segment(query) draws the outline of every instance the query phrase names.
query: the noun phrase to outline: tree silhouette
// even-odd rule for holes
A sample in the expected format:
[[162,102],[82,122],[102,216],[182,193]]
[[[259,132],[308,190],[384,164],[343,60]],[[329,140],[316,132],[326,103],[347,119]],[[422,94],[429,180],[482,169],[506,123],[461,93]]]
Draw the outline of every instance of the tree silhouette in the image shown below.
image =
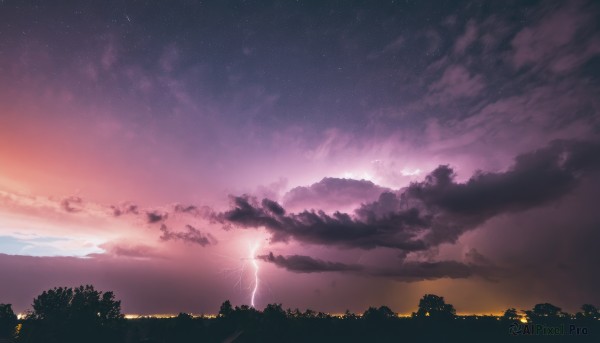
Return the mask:
[[534,306],[533,310],[529,310],[525,311],[525,312],[530,319],[551,318],[558,318],[561,313],[561,308],[560,308],[549,303],[541,303]]
[[344,314],[343,317],[344,319],[349,320],[357,320],[359,317],[354,313],[347,309]]
[[384,320],[397,317],[396,316],[396,315],[389,307],[385,306],[382,306],[378,308],[373,307],[369,307],[363,314],[363,318],[366,320],[370,320],[377,321]]
[[10,338],[13,336],[17,322],[17,317],[13,312],[11,304],[0,304],[0,338]]
[[28,316],[28,323],[26,327],[28,334],[34,341],[40,337],[45,337],[44,342],[65,342],[86,341],[90,342],[101,341],[116,337],[122,324],[123,316],[121,312],[120,301],[116,301],[113,292],[98,292],[91,285],[87,285],[74,288],[60,287],[45,291],[33,300],[33,310]]
[[68,320],[70,312],[70,304],[73,297],[73,289],[68,288],[59,287],[44,292],[36,298],[34,299],[33,306],[33,311],[29,315],[30,319],[58,321],[56,322]]
[[594,306],[590,304],[583,304],[581,308],[583,312],[582,313],[583,317],[591,319],[600,319],[600,313],[598,309]]
[[229,300],[225,300],[220,307],[219,314],[218,312],[219,317],[230,317],[233,312],[233,308],[230,301]]
[[190,314],[186,313],[180,312],[176,318],[177,321],[180,322],[185,322],[183,323],[193,320],[193,318]]
[[33,312],[28,316],[33,319],[56,321],[72,320],[73,319],[97,322],[101,324],[105,324],[111,321],[123,318],[121,312],[120,301],[116,301],[113,292],[108,292],[104,293],[97,291],[90,285],[73,288],[66,288],[60,287],[45,291],[34,300],[33,305]]
[[315,318],[316,316],[316,312],[310,309],[306,309],[302,316],[302,317],[307,318]]
[[[284,311],[281,304],[268,304],[262,312],[247,305],[233,307],[230,301],[222,302],[218,318],[194,317],[183,312],[174,318],[141,318],[124,321],[120,311],[120,302],[115,300],[112,292],[101,293],[90,286],[81,286],[76,288],[59,287],[46,291],[34,299],[33,309],[24,321],[17,337],[12,337],[17,320],[10,305],[0,305],[0,343],[7,339],[16,339],[18,343],[73,343],[77,342],[96,343],[105,342],[126,343],[141,343],[172,342],[177,343],[200,342],[366,342],[436,342],[440,341],[463,342],[503,342],[507,337],[507,331],[518,334],[519,324],[513,322],[519,319],[519,312],[513,308],[507,309],[501,317],[487,316],[457,316],[454,306],[445,303],[444,298],[433,294],[425,294],[420,300],[417,312],[413,313],[413,318],[399,318],[388,306],[370,307],[360,317],[347,310],[344,316],[338,317],[308,309],[304,313],[297,309]],[[575,319],[563,313],[560,308],[548,303],[536,304],[527,314],[536,324],[547,323],[559,328],[566,318],[573,319],[577,335],[588,335],[585,341],[596,341],[600,330],[600,313],[594,305],[584,304]]]
[[446,318],[451,318],[455,316],[456,312],[453,305],[445,303],[444,298],[433,294],[425,294],[419,302],[418,311],[414,315],[418,317]]
[[289,308],[286,311],[286,316],[289,318],[301,318],[302,316],[302,312],[297,308],[293,310]]
[[320,311],[316,314],[316,318],[323,319],[329,319],[332,317],[328,314]]
[[281,321],[286,319],[287,318],[286,313],[282,308],[282,304],[268,304],[263,311],[263,316],[265,320],[272,321]]
[[520,319],[517,310],[514,308],[508,308],[504,313],[502,317],[502,319],[510,321],[515,321]]
[[553,325],[562,320],[571,318],[571,315],[565,312],[562,312],[560,308],[556,306],[549,303],[542,303],[540,304],[536,304],[532,310],[523,311],[526,313],[528,320],[533,322],[540,323],[545,323]]

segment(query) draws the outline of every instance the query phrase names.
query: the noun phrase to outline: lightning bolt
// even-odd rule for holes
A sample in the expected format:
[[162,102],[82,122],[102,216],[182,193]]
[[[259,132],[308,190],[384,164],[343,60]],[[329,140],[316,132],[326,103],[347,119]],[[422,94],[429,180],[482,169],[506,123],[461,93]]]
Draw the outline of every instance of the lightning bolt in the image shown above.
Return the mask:
[[254,309],[255,307],[255,298],[259,285],[259,267],[258,262],[256,258],[256,252],[259,247],[259,246],[258,242],[251,246],[250,247],[250,252],[249,259],[252,263],[253,269],[254,267],[254,285],[253,290],[251,296],[251,305]]
[[[252,289],[250,299],[250,305],[255,309],[255,301],[260,282],[259,273],[259,263],[257,256],[257,252],[261,245],[260,239],[253,244],[251,240],[248,245],[249,249],[247,255],[241,258],[243,262],[240,267],[229,269],[224,269],[220,272],[236,278],[236,280],[234,287],[236,289],[239,285],[240,291],[242,288],[247,289]],[[253,268],[253,281],[248,282],[248,287],[242,287],[243,280],[252,278],[250,268]],[[234,258],[226,255],[216,254],[220,256],[234,259]]]

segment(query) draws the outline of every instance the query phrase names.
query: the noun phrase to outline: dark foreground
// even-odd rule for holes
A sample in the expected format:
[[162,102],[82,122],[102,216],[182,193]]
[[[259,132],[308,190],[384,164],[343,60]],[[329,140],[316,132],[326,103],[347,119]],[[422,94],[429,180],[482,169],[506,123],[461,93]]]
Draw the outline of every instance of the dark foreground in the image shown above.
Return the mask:
[[391,318],[380,320],[373,320],[358,318],[317,317],[313,318],[256,318],[243,320],[222,318],[193,318],[183,315],[176,318],[143,318],[124,321],[118,330],[103,333],[81,330],[75,327],[68,333],[53,333],[53,328],[44,328],[42,323],[21,322],[22,330],[16,342],[160,342],[600,342],[600,321],[575,320],[542,324],[528,324],[528,330],[523,323],[504,320],[496,317],[456,317],[451,320],[438,321],[425,318]]
[[233,307],[228,300],[223,303],[217,317],[195,317],[182,313],[173,318],[147,318],[125,319],[121,312],[120,301],[115,300],[113,292],[98,292],[91,286],[82,286],[75,288],[57,288],[44,292],[34,299],[31,310],[24,319],[18,320],[10,305],[0,303],[0,342],[31,343],[89,343],[112,342],[116,343],[211,342],[600,342],[600,312],[594,305],[586,304],[575,314],[563,313],[560,308],[548,303],[538,304],[531,310],[519,311],[510,308],[501,316],[458,316],[453,306],[445,303],[444,298],[428,293],[420,299],[417,311],[409,317],[399,317],[386,306],[372,307],[359,316],[347,311],[343,316],[333,316],[315,311],[284,310],[280,304],[269,304],[262,312],[248,306]]

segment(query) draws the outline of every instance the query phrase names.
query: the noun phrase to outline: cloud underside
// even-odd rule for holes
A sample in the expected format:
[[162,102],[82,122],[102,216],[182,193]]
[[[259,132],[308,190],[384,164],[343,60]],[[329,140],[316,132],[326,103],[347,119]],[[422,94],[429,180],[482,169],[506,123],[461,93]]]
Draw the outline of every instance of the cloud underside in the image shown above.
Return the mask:
[[389,278],[408,282],[442,278],[465,278],[473,276],[481,276],[486,277],[491,273],[498,269],[491,265],[482,265],[452,261],[421,262],[413,261],[403,261],[396,266],[378,267],[326,261],[308,256],[300,255],[292,255],[286,256],[270,254],[258,256],[259,259],[295,273],[312,273],[335,272],[354,274],[364,276],[375,276]]
[[258,200],[248,195],[232,197],[232,210],[212,215],[214,219],[226,225],[247,228],[264,227],[272,234],[272,242],[295,240],[300,242],[332,246],[368,249],[379,247],[393,248],[406,252],[427,250],[443,243],[453,243],[465,232],[476,228],[491,218],[503,214],[524,211],[544,205],[561,198],[575,188],[582,177],[600,166],[600,146],[598,142],[568,140],[558,140],[541,149],[517,156],[512,167],[502,172],[477,172],[465,183],[456,182],[454,170],[446,165],[439,166],[421,182],[416,182],[403,189],[383,192],[376,201],[363,204],[351,214],[339,212],[329,214],[321,210],[307,210],[297,213],[289,213],[278,203],[269,199]]

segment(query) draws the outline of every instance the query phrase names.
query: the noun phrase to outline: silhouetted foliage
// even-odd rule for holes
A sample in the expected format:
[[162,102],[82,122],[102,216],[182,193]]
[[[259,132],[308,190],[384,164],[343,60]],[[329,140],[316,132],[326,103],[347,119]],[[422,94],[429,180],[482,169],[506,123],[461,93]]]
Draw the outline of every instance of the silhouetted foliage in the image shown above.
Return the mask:
[[531,312],[534,316],[543,317],[558,317],[562,309],[549,303],[544,303],[542,304],[536,304]]
[[[73,342],[172,343],[215,342],[412,342],[490,342],[523,341],[532,342],[565,341],[565,336],[550,337],[546,336],[528,337],[524,333],[539,327],[566,328],[577,327],[579,333],[586,332],[580,341],[597,341],[600,325],[597,308],[588,304],[582,306],[582,310],[575,319],[563,313],[560,308],[546,303],[537,305],[526,314],[536,320],[532,327],[520,322],[518,311],[509,307],[501,317],[475,315],[457,316],[453,306],[445,303],[444,298],[428,293],[420,300],[418,309],[412,318],[398,317],[388,306],[370,307],[360,317],[348,310],[340,317],[307,309],[303,312],[296,308],[284,310],[281,304],[269,304],[261,311],[247,305],[233,307],[230,301],[222,302],[218,318],[196,317],[183,312],[172,318],[141,318],[124,321],[120,311],[120,304],[111,292],[104,293],[96,291],[90,286],[76,288],[57,288],[44,292],[34,300],[33,310],[23,323],[23,328],[15,342],[54,342],[69,343]],[[0,322],[9,324],[13,331],[17,321],[9,305],[0,305]],[[524,335],[520,337],[514,337],[514,333]]]
[[378,308],[373,307],[369,307],[363,314],[363,318],[366,320],[377,321],[384,320],[397,317],[396,316],[396,315],[389,307],[385,306],[382,306]]
[[13,312],[11,304],[0,304],[0,338],[12,338],[14,334],[17,323],[17,317]]
[[116,301],[113,292],[107,292],[105,293],[97,291],[90,285],[73,288],[65,288],[61,287],[46,291],[33,300],[33,312],[30,313],[29,318],[34,319],[57,321],[74,319],[105,324],[122,318],[120,305],[120,301]]
[[426,294],[419,302],[418,310],[414,316],[421,317],[429,317],[437,319],[447,318],[451,318],[455,316],[456,312],[452,304],[445,304],[444,298],[433,294]]
[[517,310],[514,308],[508,308],[504,313],[502,317],[502,319],[509,321],[515,321],[520,319]]
[[590,304],[583,304],[581,308],[583,312],[582,313],[583,317],[590,319],[600,319],[600,313],[598,309],[594,306]]
[[230,301],[228,300],[226,300],[221,306],[218,315],[221,317],[230,317],[233,312],[233,308]]
[[543,303],[539,304],[536,304],[532,310],[528,310],[524,311],[526,314],[529,321],[536,322],[552,322],[557,320],[561,318],[565,318],[569,317],[569,314],[561,312],[561,308],[558,307],[549,303]]
[[292,310],[288,308],[286,311],[286,314],[287,318],[301,318],[303,314],[302,313],[298,308]]
[[98,292],[91,285],[87,285],[74,288],[59,287],[44,292],[33,300],[33,310],[28,316],[24,328],[24,341],[30,340],[35,342],[43,336],[45,342],[77,342],[81,341],[98,342],[110,340],[118,341],[119,333],[123,323],[123,315],[121,314],[120,301],[116,301],[113,292]]
[[282,309],[282,305],[280,304],[268,304],[263,311],[263,315],[266,320],[275,321],[281,321],[287,319],[286,312]]
[[187,322],[193,319],[193,317],[189,314],[181,312],[182,313],[179,313],[177,317],[176,316],[177,321],[182,322]]
[[308,309],[303,313],[303,317],[306,318],[315,318],[316,316],[316,312],[310,309]]
[[360,318],[354,313],[348,310],[346,310],[344,314],[343,318],[347,320],[356,320]]

